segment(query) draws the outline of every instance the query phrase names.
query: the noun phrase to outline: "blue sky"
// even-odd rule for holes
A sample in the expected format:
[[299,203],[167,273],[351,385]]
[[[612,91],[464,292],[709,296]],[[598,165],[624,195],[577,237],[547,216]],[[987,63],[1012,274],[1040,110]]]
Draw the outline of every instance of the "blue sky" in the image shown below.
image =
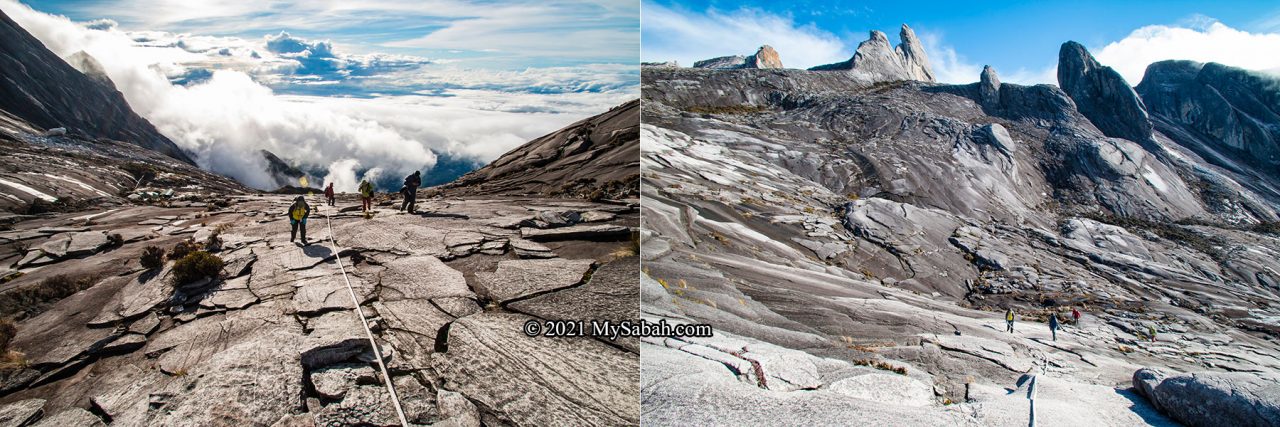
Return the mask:
[[[994,65],[1002,75],[1020,73],[1024,80],[1044,76],[1044,71],[1055,64],[1058,48],[1063,41],[1075,40],[1096,51],[1125,39],[1141,28],[1152,26],[1207,31],[1213,21],[1231,29],[1256,35],[1280,33],[1280,4],[1264,2],[1194,2],[1188,1],[1144,2],[1102,1],[1046,2],[885,2],[823,1],[803,0],[786,2],[697,0],[682,1],[644,0],[643,60],[660,61],[679,55],[683,66],[696,54],[712,54],[686,48],[697,43],[679,38],[697,34],[718,47],[724,42],[739,41],[744,44],[735,51],[715,53],[719,55],[751,53],[758,44],[777,43],[766,39],[773,35],[785,39],[787,31],[831,36],[849,51],[839,54],[846,60],[871,29],[885,31],[896,44],[898,27],[905,22],[925,39],[936,68],[953,50],[956,62],[966,66]],[[737,24],[719,25],[731,20],[763,21],[776,18],[788,23],[747,41]],[[680,19],[687,19],[701,31],[687,33],[672,30]],[[789,52],[779,49],[786,65]],[[798,63],[797,67],[818,64]],[[810,42],[820,48],[828,46]],[[717,27],[728,28],[717,33]]]
[[334,182],[337,189],[353,191],[360,177],[393,184],[413,170],[425,172],[424,181],[447,181],[460,172],[459,165],[484,164],[532,139],[639,97],[639,0],[250,0],[94,0],[88,1],[0,0],[0,9],[63,58],[82,50],[96,59],[135,110],[207,168],[263,190],[276,188],[259,150],[267,150],[313,174],[311,183]]

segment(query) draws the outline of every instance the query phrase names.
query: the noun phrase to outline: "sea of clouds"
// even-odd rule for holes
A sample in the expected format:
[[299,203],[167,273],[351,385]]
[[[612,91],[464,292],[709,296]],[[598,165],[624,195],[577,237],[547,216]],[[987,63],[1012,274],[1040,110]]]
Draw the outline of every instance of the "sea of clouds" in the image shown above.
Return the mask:
[[75,22],[65,17],[41,12],[11,0],[0,0],[0,8],[62,58],[83,50],[98,60],[132,108],[195,158],[199,166],[263,190],[277,187],[259,150],[268,150],[306,171],[314,171],[312,186],[331,181],[341,191],[354,191],[360,179],[381,177],[384,184],[418,169],[430,174],[440,157],[485,163],[532,139],[639,96],[639,74],[635,64],[590,64],[505,71],[470,67],[450,61],[395,54],[346,54],[328,41],[303,39],[280,31],[257,38],[221,37],[159,31],[126,31],[112,21]]

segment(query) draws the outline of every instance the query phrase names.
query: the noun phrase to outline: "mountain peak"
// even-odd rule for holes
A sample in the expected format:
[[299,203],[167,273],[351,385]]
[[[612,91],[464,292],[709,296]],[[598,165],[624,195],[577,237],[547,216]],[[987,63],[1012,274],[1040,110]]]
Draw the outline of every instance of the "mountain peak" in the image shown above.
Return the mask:
[[1076,104],[1079,111],[1107,136],[1127,139],[1137,142],[1145,142],[1152,138],[1153,126],[1142,100],[1118,72],[1109,67],[1101,65],[1084,46],[1072,40],[1061,45],[1057,75],[1060,87]]
[[82,50],[76,52],[63,59],[70,65],[91,79],[105,86],[115,92],[117,89],[113,82],[106,73],[102,65],[93,56]]
[[195,164],[179,147],[161,133],[148,121],[135,113],[120,92],[110,83],[98,62],[87,54],[73,54],[65,60],[47,49],[41,42],[0,10],[0,61],[0,94],[0,109],[39,127],[47,129],[65,127],[69,133],[78,134],[91,138],[107,138],[128,143],[159,152],[189,164]]
[[777,51],[769,45],[762,45],[752,57],[754,68],[772,68],[777,69],[784,68]]
[[902,58],[905,70],[913,80],[926,81],[932,82],[935,81],[927,55],[922,45],[912,29],[904,23],[901,27],[900,34],[901,43],[895,48],[895,52]]
[[983,69],[980,76],[979,89],[980,102],[984,106],[991,106],[998,105],[999,101],[999,94],[1001,83],[994,68],[986,64]]
[[853,56],[849,60],[838,63],[822,65],[810,68],[813,71],[848,71],[855,76],[870,82],[911,80],[919,81],[934,82],[935,78],[926,54],[922,45],[912,29],[904,24],[901,28],[900,35],[901,43],[895,47],[891,45],[886,34],[877,30],[870,30],[869,39],[859,44]]
[[735,55],[718,57],[695,62],[693,68],[718,69],[777,69],[784,68],[779,56],[778,52],[768,45],[762,45],[755,54],[749,56]]

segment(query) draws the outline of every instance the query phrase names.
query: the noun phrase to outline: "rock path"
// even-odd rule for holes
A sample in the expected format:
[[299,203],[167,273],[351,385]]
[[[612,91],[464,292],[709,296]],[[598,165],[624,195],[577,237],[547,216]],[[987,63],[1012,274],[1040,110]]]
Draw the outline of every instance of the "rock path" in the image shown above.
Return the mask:
[[[619,320],[639,318],[636,275],[591,272],[635,271],[639,264],[628,238],[638,221],[637,207],[552,199],[501,200],[435,199],[420,201],[422,215],[406,215],[379,205],[371,218],[312,202],[318,214],[330,214],[340,254],[322,243],[330,234],[317,214],[309,224],[310,247],[288,242],[288,227],[281,215],[290,196],[237,196],[227,211],[132,207],[98,216],[87,229],[40,226],[24,234],[22,222],[8,236],[29,238],[33,252],[84,251],[57,257],[47,266],[21,265],[28,253],[11,258],[23,275],[10,286],[36,286],[52,264],[65,273],[104,272],[95,286],[59,301],[37,316],[20,321],[13,347],[28,356],[29,369],[6,376],[0,412],[27,419],[81,419],[86,412],[108,425],[399,425],[376,366],[372,348],[355,314],[336,259],[339,255],[369,323],[411,424],[453,423],[472,426],[480,423],[610,425],[639,423],[639,354],[634,343],[524,336],[519,327],[525,319],[552,319],[590,315]],[[160,271],[144,271],[133,261],[147,245],[167,247],[194,236],[207,240],[215,229],[223,245],[216,254],[228,261],[219,280],[171,287],[172,262]],[[115,233],[144,236],[118,247],[98,248],[88,238]],[[342,197],[340,208],[355,201]]]

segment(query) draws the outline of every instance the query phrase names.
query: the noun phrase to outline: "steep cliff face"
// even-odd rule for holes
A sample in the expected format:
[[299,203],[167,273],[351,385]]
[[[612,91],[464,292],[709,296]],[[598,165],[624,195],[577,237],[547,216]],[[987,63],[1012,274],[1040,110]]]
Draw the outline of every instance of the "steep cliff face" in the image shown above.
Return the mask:
[[1138,142],[1149,141],[1153,127],[1142,100],[1118,72],[1097,62],[1083,46],[1075,42],[1067,42],[1061,46],[1057,71],[1059,85],[1075,102],[1080,112],[1091,120],[1105,135]]
[[844,62],[822,65],[810,68],[811,71],[845,71],[860,80],[871,82],[909,80],[931,82],[935,81],[928,58],[921,43],[911,28],[904,24],[900,31],[900,45],[893,47],[885,34],[879,31],[871,31],[869,39],[860,43],[853,57]]
[[586,119],[534,140],[505,154],[489,164],[438,188],[450,194],[485,195],[503,194],[514,195],[542,195],[615,199],[637,196],[639,183],[639,132],[640,112],[639,99],[616,107],[605,113]]
[[1241,182],[1276,201],[1280,199],[1280,80],[1274,77],[1214,63],[1203,64],[1189,61],[1161,61],[1149,66],[1142,81],[1136,88],[1154,119],[1156,128],[1206,161],[1240,177]]
[[[69,133],[92,139],[105,138],[121,141],[157,151],[184,162],[194,164],[189,156],[166,137],[159,133],[153,125],[133,112],[124,98],[102,73],[81,72],[48,50],[42,43],[0,11],[0,70],[0,109],[43,129],[65,127]],[[101,68],[87,55],[76,54],[67,60],[82,66]]]

